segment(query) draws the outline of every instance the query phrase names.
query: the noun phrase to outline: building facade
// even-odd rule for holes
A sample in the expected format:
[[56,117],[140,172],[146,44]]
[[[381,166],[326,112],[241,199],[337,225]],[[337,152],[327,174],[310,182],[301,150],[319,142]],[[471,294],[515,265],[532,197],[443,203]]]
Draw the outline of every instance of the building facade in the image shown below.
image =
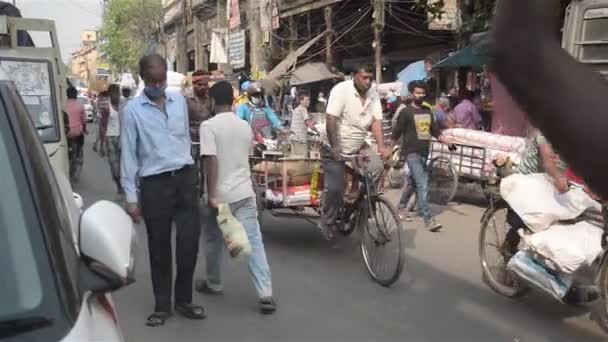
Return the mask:
[[[456,45],[456,32],[459,23],[434,22],[434,26],[430,26],[426,13],[413,10],[408,6],[393,1],[345,0],[163,0],[164,25],[160,33],[160,53],[165,56],[173,70],[184,74],[198,69],[219,70],[227,74],[243,72],[254,78],[260,78],[287,57],[296,54],[298,63],[323,62],[345,71],[359,64],[379,64],[383,80],[392,81],[397,73],[408,64],[430,55],[443,56]],[[314,39],[314,43],[302,52],[300,48]],[[449,13],[453,19],[458,16],[454,13]],[[382,47],[378,52],[376,46]]]
[[97,49],[97,32],[92,30],[86,30],[81,33],[81,47],[71,54],[71,66],[72,74],[80,80],[85,82],[90,89],[94,89],[103,84],[106,84],[110,77],[110,70],[104,54]]

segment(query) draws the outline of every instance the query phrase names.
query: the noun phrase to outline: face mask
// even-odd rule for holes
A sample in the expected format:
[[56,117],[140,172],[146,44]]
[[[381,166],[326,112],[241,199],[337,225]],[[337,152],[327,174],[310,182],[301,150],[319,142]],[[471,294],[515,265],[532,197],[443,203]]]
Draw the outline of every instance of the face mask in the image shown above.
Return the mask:
[[159,87],[151,86],[147,86],[144,88],[144,92],[147,97],[152,100],[157,99],[163,96],[164,94],[166,89],[166,85],[164,85]]
[[259,106],[262,102],[262,101],[261,97],[252,97],[251,100],[252,104],[256,106]]
[[419,106],[423,104],[425,99],[423,98],[419,98],[414,100],[415,104]]

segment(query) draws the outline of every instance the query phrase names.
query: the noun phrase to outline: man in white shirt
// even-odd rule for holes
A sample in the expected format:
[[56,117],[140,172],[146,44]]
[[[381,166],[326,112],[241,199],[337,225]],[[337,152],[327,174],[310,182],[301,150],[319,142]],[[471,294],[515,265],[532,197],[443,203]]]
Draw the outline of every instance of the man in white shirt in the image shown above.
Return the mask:
[[[327,239],[332,239],[339,213],[343,206],[344,198],[345,161],[350,159],[353,154],[364,153],[370,157],[368,168],[377,179],[382,169],[382,164],[379,155],[387,159],[390,155],[390,151],[384,144],[382,124],[383,115],[380,99],[375,89],[371,88],[373,74],[370,67],[362,66],[356,69],[352,80],[342,82],[336,85],[331,91],[326,111],[326,127],[329,150],[325,150],[323,163],[324,173],[324,184],[323,213],[320,224],[320,228]],[[365,140],[370,129],[377,143],[377,154],[370,146],[366,145]]]
[[270,314],[276,311],[276,305],[272,296],[271,272],[268,264],[259,224],[256,198],[251,179],[249,164],[250,149],[253,138],[253,132],[247,121],[242,120],[232,111],[233,97],[233,89],[228,81],[220,81],[208,90],[211,101],[211,109],[215,116],[200,125],[201,156],[205,159],[206,172],[208,203],[213,213],[205,225],[206,247],[206,280],[197,280],[195,288],[199,292],[210,294],[218,294],[222,293],[221,270],[221,259],[223,251],[223,237],[216,220],[215,213],[219,203],[228,204],[233,215],[243,226],[247,234],[252,250],[248,265],[259,299],[260,311],[264,314]]

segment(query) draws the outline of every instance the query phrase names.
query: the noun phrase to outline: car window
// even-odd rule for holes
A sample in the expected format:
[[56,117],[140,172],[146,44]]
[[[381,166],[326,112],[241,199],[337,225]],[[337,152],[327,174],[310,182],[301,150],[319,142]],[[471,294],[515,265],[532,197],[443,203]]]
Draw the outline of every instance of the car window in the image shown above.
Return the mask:
[[[55,228],[64,225],[49,215],[48,204],[64,204],[46,200],[43,195],[53,192],[43,188],[35,169],[42,165],[49,165],[41,143],[35,133],[30,117],[24,114],[25,108],[13,85],[0,81],[0,188],[0,298],[0,339],[8,334],[19,340],[53,340],[64,335],[71,325],[74,316],[75,296],[71,294],[75,285],[66,268],[71,267],[66,263],[73,247],[64,236],[63,231]],[[17,330],[12,329],[11,322],[21,322]],[[49,180],[47,172],[44,180]]]
[[22,60],[0,59],[0,80],[10,80],[14,82],[33,120],[39,135],[43,143],[59,141],[60,135],[60,131],[58,125],[58,114],[55,109],[53,81],[51,71],[51,65],[48,61],[40,60]]
[[4,140],[0,138],[0,189],[0,236],[0,282],[0,317],[17,315],[35,309],[42,302],[42,284],[35,257],[30,235],[28,231],[22,202],[18,200],[20,196],[15,180],[16,176],[12,169]]

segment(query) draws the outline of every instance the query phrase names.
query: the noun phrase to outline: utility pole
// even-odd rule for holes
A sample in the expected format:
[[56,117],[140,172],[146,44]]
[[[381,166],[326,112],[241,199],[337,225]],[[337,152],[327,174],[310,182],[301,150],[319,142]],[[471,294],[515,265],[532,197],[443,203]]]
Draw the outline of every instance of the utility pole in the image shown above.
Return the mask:
[[332,50],[333,36],[333,24],[332,15],[333,15],[331,6],[326,6],[324,9],[324,17],[325,25],[327,33],[325,38],[326,60],[326,64],[329,66],[333,66],[334,62],[333,49]]
[[177,67],[175,71],[185,74],[187,73],[188,66],[187,45],[188,21],[188,0],[181,0],[181,10],[182,14],[181,23],[177,28]]
[[385,0],[371,0],[372,4],[374,7],[373,17],[374,21],[373,27],[374,31],[374,39],[373,46],[375,50],[375,54],[376,80],[378,84],[382,82],[382,33],[384,28],[385,20]]
[[296,50],[296,42],[298,38],[297,33],[297,32],[294,15],[291,16],[289,16],[288,21],[289,33],[290,31],[289,38],[289,51],[290,53]]
[[252,74],[259,73],[262,69],[262,54],[263,52],[262,45],[260,19],[260,11],[259,0],[248,0],[249,13],[247,13],[247,17],[250,39],[250,70]]

